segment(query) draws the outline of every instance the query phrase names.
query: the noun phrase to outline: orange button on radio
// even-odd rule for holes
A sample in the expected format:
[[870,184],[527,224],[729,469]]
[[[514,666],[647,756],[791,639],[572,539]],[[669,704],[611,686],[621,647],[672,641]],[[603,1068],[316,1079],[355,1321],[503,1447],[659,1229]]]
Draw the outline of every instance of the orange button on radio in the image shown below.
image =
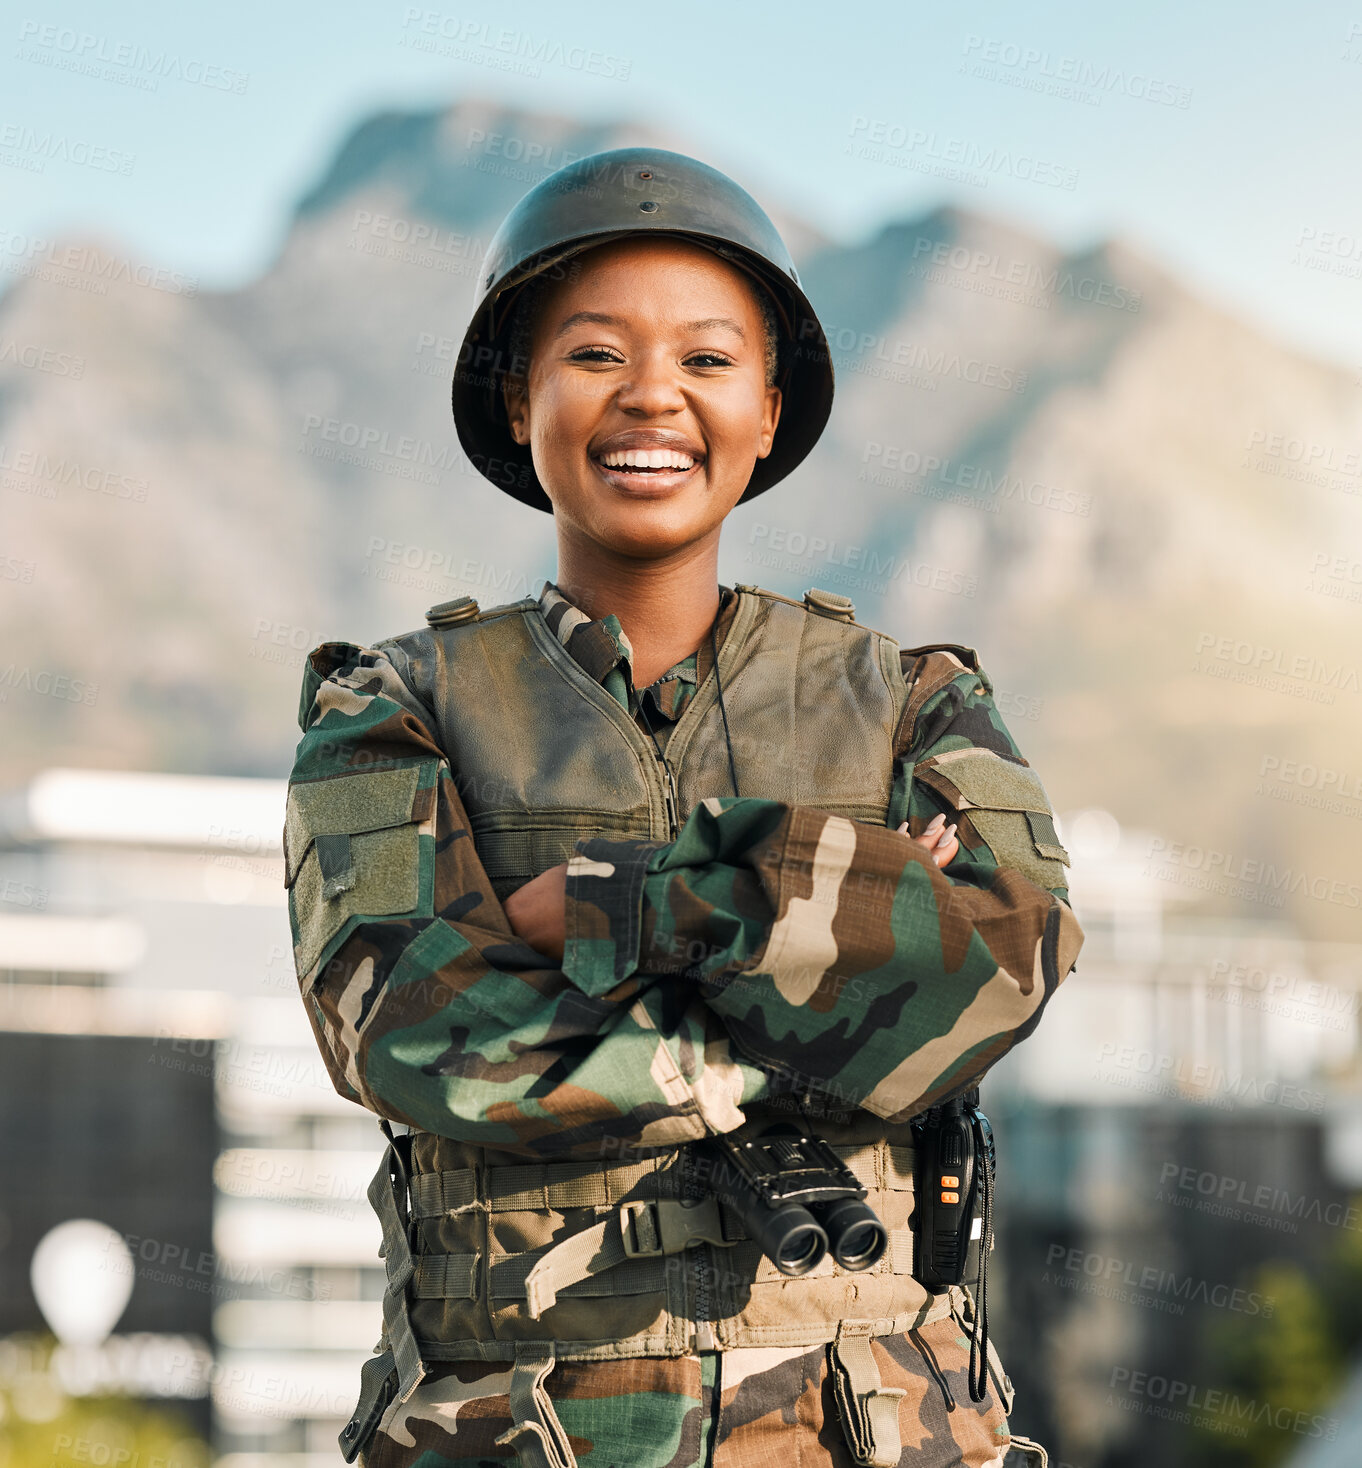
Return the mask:
[[941,1194],[941,1201],[944,1203],[957,1203],[959,1200],[959,1194],[954,1191],[943,1191]]
[[957,1175],[942,1175],[941,1180],[942,1187],[957,1187],[959,1184],[959,1179]]

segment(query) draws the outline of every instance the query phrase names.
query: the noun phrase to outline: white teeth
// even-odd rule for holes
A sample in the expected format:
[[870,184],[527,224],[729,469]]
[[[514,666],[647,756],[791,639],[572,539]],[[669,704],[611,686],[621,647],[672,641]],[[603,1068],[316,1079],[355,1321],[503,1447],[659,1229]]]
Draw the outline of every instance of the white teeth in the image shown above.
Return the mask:
[[601,456],[601,463],[608,468],[689,469],[694,466],[694,459],[687,454],[667,449],[654,449],[648,450],[633,449],[611,452]]

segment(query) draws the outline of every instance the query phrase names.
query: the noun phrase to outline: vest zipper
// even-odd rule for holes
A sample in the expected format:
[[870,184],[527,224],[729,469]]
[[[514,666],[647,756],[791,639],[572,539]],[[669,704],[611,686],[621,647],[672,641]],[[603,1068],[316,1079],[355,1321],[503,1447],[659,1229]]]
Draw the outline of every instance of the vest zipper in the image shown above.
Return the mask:
[[[685,1251],[692,1277],[692,1306],[694,1317],[693,1350],[706,1351],[718,1349],[712,1322],[715,1314],[712,1286],[717,1283],[713,1276],[718,1264],[710,1245],[700,1242]],[[693,1153],[687,1151],[683,1165],[683,1195],[699,1199],[706,1194],[695,1174],[695,1158]]]
[[679,832],[678,809],[678,799],[675,791],[673,774],[670,765],[659,751],[658,760],[662,768],[664,779],[664,793],[671,840],[675,840]]
[[648,719],[640,695],[639,710],[647,727],[651,744],[663,776],[664,797],[669,830],[669,840],[675,840],[679,832],[679,822],[678,818],[679,798],[675,788],[673,773]]

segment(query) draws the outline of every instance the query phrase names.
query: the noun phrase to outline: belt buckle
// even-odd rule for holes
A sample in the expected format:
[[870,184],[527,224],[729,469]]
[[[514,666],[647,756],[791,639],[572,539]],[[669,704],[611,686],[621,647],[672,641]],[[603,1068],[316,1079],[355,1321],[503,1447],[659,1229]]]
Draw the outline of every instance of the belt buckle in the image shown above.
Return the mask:
[[621,1204],[621,1232],[624,1251],[628,1258],[645,1258],[682,1252],[691,1242],[705,1241],[725,1247],[733,1241],[725,1237],[718,1199],[711,1196],[689,1203],[674,1199],[642,1200]]
[[625,1255],[629,1258],[646,1258],[659,1256],[663,1253],[661,1232],[654,1202],[650,1199],[621,1203],[621,1234]]

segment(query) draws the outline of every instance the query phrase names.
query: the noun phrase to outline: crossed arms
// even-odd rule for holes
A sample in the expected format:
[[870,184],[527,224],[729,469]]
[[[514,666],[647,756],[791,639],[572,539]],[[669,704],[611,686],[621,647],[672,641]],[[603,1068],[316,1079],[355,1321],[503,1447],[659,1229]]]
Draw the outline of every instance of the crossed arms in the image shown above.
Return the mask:
[[918,835],[937,813],[958,824],[960,848],[945,870],[902,833],[808,807],[749,797],[711,798],[696,806],[672,843],[582,838],[566,870],[563,957],[548,957],[516,934],[479,861],[454,776],[424,710],[382,651],[330,642],[312,652],[304,678],[284,844],[296,965],[310,1020],[336,1091],[384,1117],[439,1134],[537,1157],[599,1156],[607,1146],[666,1147],[742,1124],[744,1105],[796,1088],[899,1121],[971,1084],[1032,1029],[1077,956],[1083,933],[1068,904],[1064,863],[1043,790],[998,715],[986,675],[944,651],[904,660],[913,692],[896,751],[893,811]]

